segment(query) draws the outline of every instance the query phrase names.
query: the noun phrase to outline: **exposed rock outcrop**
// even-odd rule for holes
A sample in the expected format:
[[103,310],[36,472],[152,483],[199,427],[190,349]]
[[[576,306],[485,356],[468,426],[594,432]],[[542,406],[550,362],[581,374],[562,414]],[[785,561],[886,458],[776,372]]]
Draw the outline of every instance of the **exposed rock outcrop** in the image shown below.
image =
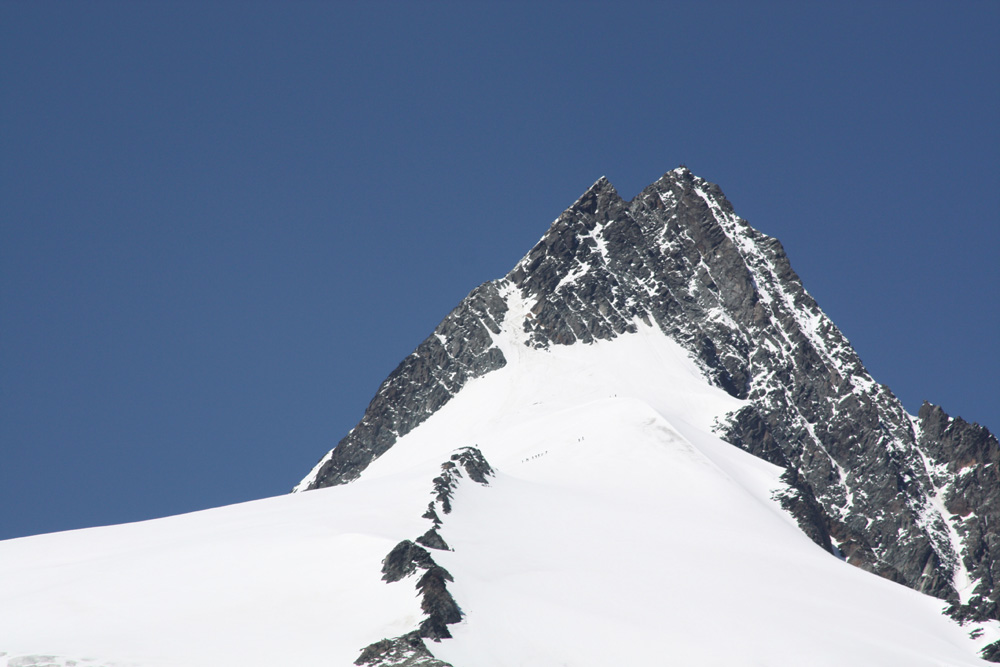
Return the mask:
[[359,666],[380,667],[452,667],[452,665],[434,658],[417,632],[412,632],[397,638],[380,640],[365,648],[354,664]]
[[402,436],[409,432],[451,399],[468,381],[507,365],[503,353],[493,342],[493,335],[499,334],[507,307],[495,284],[487,283],[475,289],[442,321],[431,335],[400,363],[379,388],[360,421],[294,490],[299,491],[341,484],[355,480],[370,462],[385,452]]
[[489,479],[496,473],[476,447],[464,447],[457,450],[441,467],[441,474],[432,481],[434,497],[423,517],[433,521],[433,527],[416,540],[421,546],[408,539],[400,541],[382,561],[382,580],[394,584],[423,570],[416,584],[424,617],[417,630],[396,638],[379,640],[364,649],[355,664],[377,667],[452,667],[446,663],[437,661],[422,640],[430,639],[436,642],[452,637],[447,626],[461,622],[463,614],[458,604],[447,588],[447,584],[454,581],[452,575],[437,563],[427,549],[448,550],[448,546],[438,532],[442,524],[436,509],[440,507],[443,514],[449,514],[452,510],[451,502],[461,479],[465,476],[483,486],[489,486]]

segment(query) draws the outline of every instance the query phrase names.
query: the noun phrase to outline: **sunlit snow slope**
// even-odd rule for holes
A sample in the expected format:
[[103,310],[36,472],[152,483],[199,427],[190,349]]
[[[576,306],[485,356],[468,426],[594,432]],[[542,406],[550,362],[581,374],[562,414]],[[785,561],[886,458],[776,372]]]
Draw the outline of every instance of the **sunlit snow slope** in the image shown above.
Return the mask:
[[485,486],[461,479],[439,531],[451,550],[433,550],[433,558],[454,577],[447,588],[461,607],[465,620],[449,627],[455,637],[427,645],[437,658],[459,667],[662,665],[852,665],[981,665],[967,631],[940,614],[943,603],[848,565],[812,543],[772,499],[781,470],[718,439],[712,432],[713,420],[743,404],[709,383],[683,349],[655,329],[637,322],[637,331],[608,341],[535,349],[521,344],[516,326],[524,314],[509,294],[510,312],[497,340],[508,364],[470,382],[448,403],[399,441],[350,484],[149,522],[39,536],[0,544],[0,665],[133,665],[147,667],[351,665],[367,644],[413,631],[423,616],[412,576],[390,584],[382,580],[382,560],[398,542],[424,534],[431,522],[421,517],[432,498],[432,480],[456,448],[477,446],[496,473]]

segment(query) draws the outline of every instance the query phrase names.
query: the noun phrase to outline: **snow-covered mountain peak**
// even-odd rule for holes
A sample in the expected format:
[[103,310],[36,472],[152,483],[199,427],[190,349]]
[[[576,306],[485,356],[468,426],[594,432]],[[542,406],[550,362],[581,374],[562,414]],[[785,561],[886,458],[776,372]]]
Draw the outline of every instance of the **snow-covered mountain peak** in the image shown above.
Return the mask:
[[[708,381],[744,403],[718,419],[718,433],[728,441],[785,469],[793,489],[785,503],[815,542],[860,567],[950,601],[962,616],[983,620],[998,617],[988,525],[1000,516],[992,507],[964,516],[949,514],[937,499],[959,487],[971,498],[976,493],[925,464],[927,429],[908,415],[893,394],[869,375],[848,341],[803,287],[780,243],[741,220],[719,187],[681,167],[667,173],[626,203],[603,177],[553,222],[539,241],[504,278],[480,285],[386,381],[363,420],[297,488],[313,488],[354,479],[373,460],[461,391],[472,380],[505,367],[523,347],[547,349],[614,340],[648,326],[684,349]],[[991,481],[996,474],[981,464],[976,474]],[[958,591],[980,590],[976,597]]]
[[[740,219],[719,188],[680,166],[626,202],[603,176],[563,213],[506,276],[477,286],[384,381],[358,424],[304,478],[290,496],[169,519],[0,545],[0,556],[13,574],[0,577],[0,599],[13,600],[0,625],[15,632],[7,667],[52,654],[51,664],[67,665],[85,654],[146,667],[312,663],[441,667],[572,664],[823,665],[973,665],[975,649],[1000,654],[995,526],[1000,519],[1000,447],[992,434],[927,404],[913,417],[869,375],[846,339],[805,290],[779,243]],[[186,592],[197,605],[201,626],[180,600]]]

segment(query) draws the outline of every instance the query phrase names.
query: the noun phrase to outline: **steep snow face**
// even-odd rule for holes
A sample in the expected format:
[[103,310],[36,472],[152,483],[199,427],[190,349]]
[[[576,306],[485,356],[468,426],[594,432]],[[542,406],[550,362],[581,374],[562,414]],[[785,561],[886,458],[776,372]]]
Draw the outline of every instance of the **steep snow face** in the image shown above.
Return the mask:
[[[509,306],[492,343],[504,351],[505,367],[475,379],[366,468],[355,483],[150,522],[0,542],[0,650],[4,667],[31,664],[31,656],[53,656],[47,664],[132,665],[136,667],[303,664],[351,664],[367,645],[415,631],[426,615],[415,589],[419,571],[390,582],[383,579],[383,560],[398,542],[417,537],[433,526],[425,511],[431,502],[447,550],[430,548],[434,561],[451,575],[448,589],[465,617],[449,627],[453,638],[425,644],[444,665],[605,667],[610,664],[787,665],[975,665],[975,641],[940,613],[941,602],[852,567],[811,543],[773,498],[782,470],[719,439],[712,431],[716,419],[747,404],[708,382],[695,358],[653,326],[637,322],[632,333],[586,345],[530,347],[519,321],[526,305],[513,289],[503,295]],[[433,479],[458,448],[477,447],[496,472],[484,486],[460,478],[446,512],[435,502]]]

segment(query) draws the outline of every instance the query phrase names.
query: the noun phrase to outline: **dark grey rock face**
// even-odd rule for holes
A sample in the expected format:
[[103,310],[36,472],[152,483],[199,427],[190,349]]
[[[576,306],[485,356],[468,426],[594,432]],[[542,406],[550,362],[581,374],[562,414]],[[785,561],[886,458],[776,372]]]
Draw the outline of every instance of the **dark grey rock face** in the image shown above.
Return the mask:
[[[984,428],[951,418],[928,404],[913,421],[889,389],[873,381],[847,340],[803,288],[779,242],[755,230],[737,216],[719,188],[681,168],[668,173],[626,203],[605,178],[598,181],[553,223],[549,230],[506,277],[477,288],[385,383],[364,417],[306,485],[311,488],[348,481],[473,378],[505,365],[491,335],[513,326],[536,348],[609,339],[654,325],[687,349],[712,382],[748,404],[718,425],[718,433],[734,445],[786,469],[780,500],[815,542],[857,566],[952,603],[953,615],[970,621],[998,617],[1000,494],[997,480],[998,441]],[[522,321],[505,321],[505,314],[525,311]],[[524,308],[509,309],[510,298],[521,301]],[[447,512],[447,497],[438,505]]]
[[439,641],[452,636],[447,627],[462,620],[462,611],[449,592],[447,582],[454,580],[448,571],[436,563],[428,551],[408,540],[404,540],[394,547],[382,561],[382,579],[390,584],[404,579],[420,569],[424,571],[417,583],[417,591],[420,595],[420,607],[426,615],[417,632],[418,636]]
[[436,527],[429,530],[416,539],[418,543],[429,548],[440,550],[449,550],[449,547],[440,535]]
[[[493,476],[494,472],[479,450],[473,447],[463,447],[451,456],[449,461],[442,464],[442,473],[433,480],[434,489],[436,494],[435,499],[445,514],[451,513],[451,501],[455,489],[462,474],[463,468],[470,479],[482,485],[489,485],[487,477]],[[436,524],[435,528],[441,523],[435,511],[434,501],[429,506],[424,518],[431,518]]]
[[418,568],[426,569],[434,564],[430,554],[422,547],[409,540],[404,540],[397,544],[382,561],[382,568],[383,580],[390,583],[396,582],[416,572]]
[[396,368],[382,384],[366,410],[364,417],[320,463],[310,478],[295,490],[306,490],[340,484],[354,480],[372,461],[390,448],[398,438],[409,432],[451,399],[468,381],[504,366],[506,361],[501,351],[493,343],[492,335],[498,334],[507,306],[493,283],[487,283],[475,289],[450,313],[427,339]]
[[453,576],[441,566],[434,565],[426,570],[417,583],[417,589],[421,596],[421,608],[427,617],[421,622],[419,631],[420,635],[437,641],[452,637],[446,625],[458,623],[462,620],[463,614],[457,603],[447,589],[447,582],[454,582]]
[[[951,613],[962,620],[981,621],[1000,617],[998,608],[1000,573],[1000,537],[997,533],[997,519],[1000,515],[1000,471],[1000,445],[995,437],[984,427],[966,422],[960,418],[951,418],[939,407],[925,402],[919,410],[919,445],[929,460],[930,475],[946,512],[948,521],[963,544],[962,563],[970,579],[977,582],[968,600],[952,607]],[[993,650],[1000,659],[1000,646]]]
[[426,646],[418,632],[413,632],[396,638],[381,640],[366,647],[354,664],[359,666],[380,667],[452,667],[451,664],[435,659]]
[[383,580],[389,583],[395,583],[413,574],[419,569],[424,571],[415,586],[421,598],[421,608],[426,616],[417,630],[418,636],[436,641],[452,637],[446,626],[462,621],[462,613],[457,603],[447,590],[447,582],[453,581],[452,575],[445,569],[437,564],[427,550],[409,540],[402,540],[383,560]]

